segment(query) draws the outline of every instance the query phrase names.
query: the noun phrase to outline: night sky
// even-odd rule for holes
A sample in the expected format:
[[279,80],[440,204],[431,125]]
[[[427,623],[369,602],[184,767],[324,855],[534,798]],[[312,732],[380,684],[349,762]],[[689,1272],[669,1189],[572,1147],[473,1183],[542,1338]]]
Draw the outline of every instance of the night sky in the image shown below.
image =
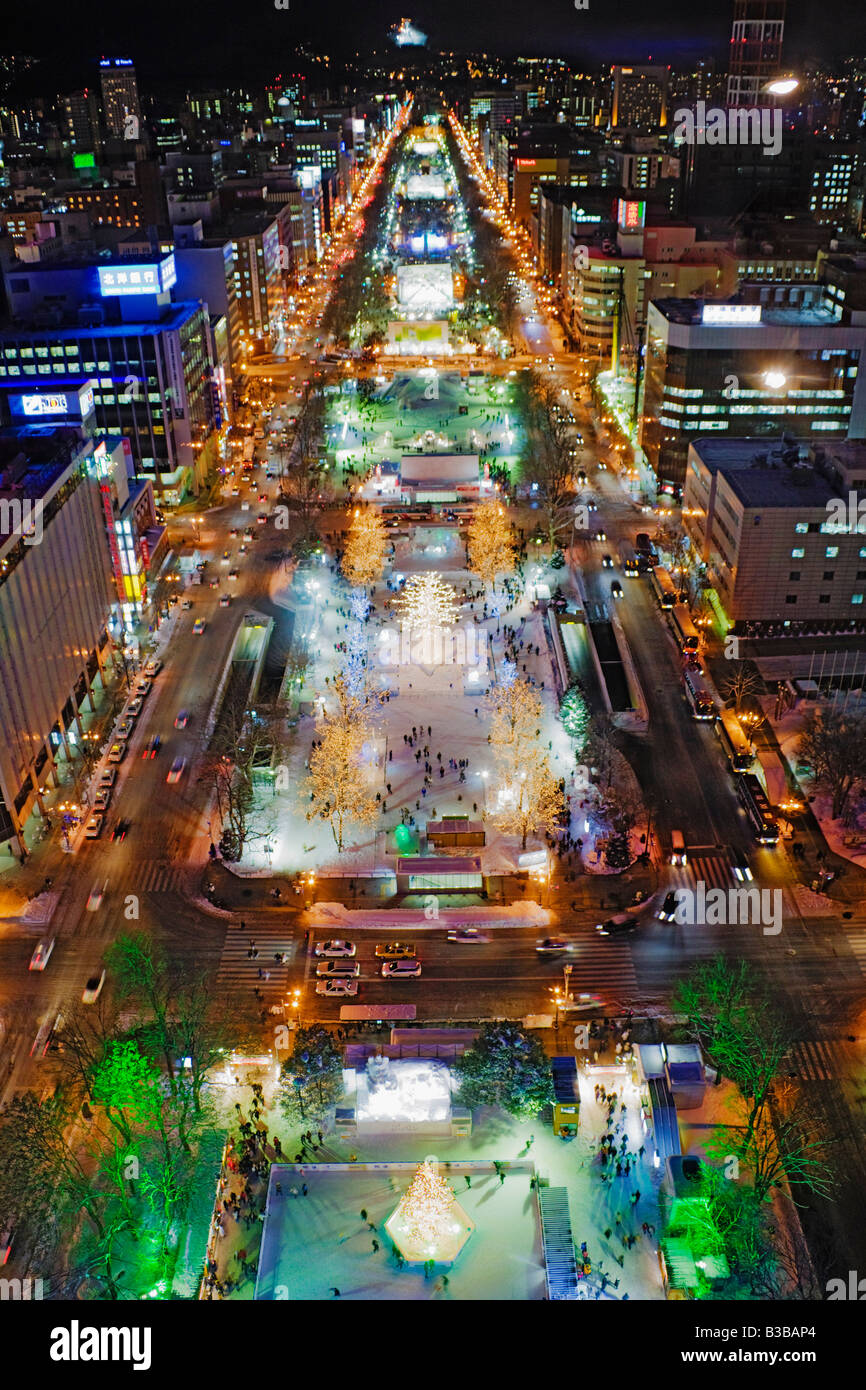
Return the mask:
[[[140,6],[133,0],[98,0],[84,7],[48,0],[36,6],[18,5],[4,15],[4,52],[28,52],[42,59],[36,91],[68,90],[96,77],[95,59],[103,54],[133,57],[145,88],[163,77],[203,86],[214,80],[242,83],[291,67],[291,53],[298,43],[338,56],[354,50],[386,49],[388,28],[406,13],[429,36],[429,47],[507,54],[552,53],[591,65],[616,60],[685,63],[699,57],[723,59],[733,11],[729,0],[700,5],[691,0],[590,0],[590,10],[575,11],[573,0],[513,0],[316,0],[290,0],[289,11],[275,11],[272,0],[152,1]],[[827,24],[826,11],[812,0],[789,0],[785,56],[791,67],[808,58],[830,59],[866,51],[866,5],[833,5],[833,24]]]

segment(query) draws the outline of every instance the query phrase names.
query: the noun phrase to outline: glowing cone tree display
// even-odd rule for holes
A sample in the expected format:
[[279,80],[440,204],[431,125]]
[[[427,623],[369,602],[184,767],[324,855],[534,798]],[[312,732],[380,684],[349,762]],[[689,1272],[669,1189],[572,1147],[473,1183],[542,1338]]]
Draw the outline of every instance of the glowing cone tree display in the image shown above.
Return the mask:
[[474,1224],[456,1200],[453,1190],[440,1175],[435,1159],[427,1157],[417,1170],[409,1188],[384,1226],[391,1238],[408,1262],[423,1262],[452,1263],[475,1228]]
[[348,583],[354,586],[366,586],[379,580],[382,576],[389,542],[386,529],[380,511],[374,507],[356,508],[352,518],[341,563],[342,572]]
[[499,501],[491,500],[479,505],[474,509],[468,530],[467,543],[469,567],[485,584],[491,584],[495,590],[496,575],[513,572],[515,559],[515,546],[513,530],[503,505]]
[[420,636],[435,632],[439,628],[452,626],[457,620],[456,595],[454,589],[444,581],[437,572],[410,576],[395,606],[403,623]]

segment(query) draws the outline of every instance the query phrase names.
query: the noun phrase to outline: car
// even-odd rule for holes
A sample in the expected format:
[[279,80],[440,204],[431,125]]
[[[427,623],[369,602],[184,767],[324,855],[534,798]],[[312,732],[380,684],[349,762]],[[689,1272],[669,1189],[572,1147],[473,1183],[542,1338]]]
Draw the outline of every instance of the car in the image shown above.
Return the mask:
[[732,851],[730,856],[732,873],[735,879],[740,882],[752,882],[754,877],[746,855],[739,851]]
[[247,527],[244,532],[244,540],[248,543],[255,539],[255,534],[251,527]]
[[145,663],[144,670],[144,675],[151,678],[155,677],[163,667],[163,662],[157,658],[152,658]]
[[104,968],[99,974],[92,975],[87,981],[81,997],[84,1004],[90,1004],[96,1002],[103,989],[106,976]]
[[190,716],[189,712],[185,709],[181,709],[175,718],[174,723],[174,727],[179,730],[184,729],[188,724]]
[[408,943],[396,941],[391,943],[379,944],[375,947],[375,957],[390,959],[412,958],[415,954],[415,947]]
[[315,993],[318,995],[338,997],[357,996],[359,986],[357,979],[343,978],[326,978],[317,980]]
[[257,516],[257,524],[261,526],[267,524],[268,518],[267,513],[259,513]]
[[117,769],[108,767],[102,770],[99,775],[98,784],[100,788],[112,788],[117,778]]
[[192,600],[188,599],[184,599],[181,605],[183,611],[189,611],[193,606]]
[[94,798],[93,805],[93,810],[103,812],[107,810],[111,799],[112,789],[109,787],[105,787],[98,790]]
[[220,582],[218,577],[211,580],[209,586],[213,589],[218,588]]
[[267,492],[260,492],[258,495],[258,501],[263,502],[267,501]]
[[676,890],[671,890],[666,895],[663,902],[657,911],[656,915],[659,920],[664,921],[674,921],[679,901]]
[[[250,511],[250,504],[248,500],[241,501],[241,511]],[[241,547],[241,551],[243,554],[243,547]]]
[[126,716],[120,720],[116,728],[117,736],[123,739],[127,739],[131,735],[135,728],[135,721],[134,716]]
[[200,618],[195,621],[193,628],[194,635],[201,635],[204,633],[206,626],[206,619]]
[[567,940],[558,938],[545,938],[537,943],[535,949],[537,954],[560,954],[569,950],[569,944]]
[[240,497],[240,488],[236,486],[231,489],[231,495],[234,497]]
[[94,839],[99,837],[103,828],[104,814],[100,812],[95,812],[88,819],[85,826],[85,838]]
[[358,977],[361,968],[359,962],[348,960],[330,959],[320,961],[316,967],[316,977],[321,978],[334,976],[348,978]]
[[49,938],[38,943],[34,951],[29,964],[29,971],[44,971],[54,948],[55,942],[55,938]]
[[134,689],[135,696],[142,700],[146,698],[152,688],[152,681],[146,677],[141,677],[136,682]]
[[220,596],[219,603],[219,607],[226,607],[230,606],[232,598],[231,594],[224,594]]
[[684,837],[682,832],[678,830],[671,831],[671,844],[670,863],[675,866],[687,866],[687,851]]
[[130,827],[130,822],[125,819],[119,819],[115,824],[112,833],[112,841],[122,841],[125,839]]
[[108,879],[95,883],[92,888],[86,904],[86,910],[90,912],[96,912],[100,906],[108,886]]
[[602,566],[605,568],[612,568],[614,563],[612,557],[609,553],[605,553],[602,557]]
[[169,784],[174,784],[180,781],[186,765],[186,758],[179,756],[173,760],[165,781]]
[[614,581],[611,585],[611,596],[618,601],[624,597],[622,585],[619,581]]
[[585,470],[580,470],[577,475],[578,483],[581,485],[586,485],[587,481],[587,475]]
[[229,571],[227,578],[231,582],[236,582],[238,578],[238,572],[235,568]]
[[230,537],[235,538],[237,537],[239,533],[237,527],[231,527],[229,533]]
[[609,937],[629,934],[636,929],[638,922],[636,918],[626,913],[621,913],[595,926],[600,935]]
[[460,928],[447,931],[447,940],[457,943],[470,944],[480,944],[489,943],[491,939],[490,935],[473,928]]
[[230,563],[231,558],[231,554],[230,550],[226,549],[223,553],[221,559],[221,563],[226,564]]
[[416,959],[385,960],[381,968],[382,978],[419,977],[422,972],[421,962]]
[[607,538],[606,532],[602,529],[598,529],[595,534],[595,539],[598,541],[605,541]]
[[356,953],[356,944],[340,939],[333,939],[316,944],[314,954],[318,957],[353,957]]
[[161,747],[161,736],[155,733],[148,741],[142,752],[142,758],[147,759],[152,759],[156,757]]

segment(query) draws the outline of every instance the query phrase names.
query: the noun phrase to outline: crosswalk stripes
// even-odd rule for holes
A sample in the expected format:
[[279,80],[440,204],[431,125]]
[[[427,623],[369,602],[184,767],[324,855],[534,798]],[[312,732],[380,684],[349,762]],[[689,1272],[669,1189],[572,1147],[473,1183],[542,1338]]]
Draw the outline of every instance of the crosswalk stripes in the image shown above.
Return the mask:
[[847,937],[851,950],[857,962],[862,974],[866,975],[866,932],[849,933]]
[[[292,937],[290,926],[284,923],[258,924],[244,931],[229,928],[224,942],[215,987],[230,990],[258,988],[271,1002],[285,997],[288,986],[289,967],[298,965],[299,942]],[[250,957],[250,940],[254,941],[258,955]],[[276,956],[283,956],[283,962],[277,961]]]
[[113,887],[122,895],[147,892],[153,893],[166,892],[179,892],[184,885],[186,870],[181,866],[162,861],[152,861],[141,864],[124,874]]
[[837,1076],[839,1069],[836,1063],[835,1048],[838,1044],[815,1041],[803,1041],[793,1045],[785,1059],[785,1069],[799,1080],[820,1081],[832,1080]]
[[731,871],[730,859],[727,852],[714,850],[689,850],[689,865],[673,870],[671,887],[689,888],[693,890],[697,882],[703,881],[708,888],[713,887],[726,889],[735,886]]
[[595,990],[636,989],[637,980],[629,944],[594,937],[576,940],[570,962],[572,966],[570,992],[591,992]]

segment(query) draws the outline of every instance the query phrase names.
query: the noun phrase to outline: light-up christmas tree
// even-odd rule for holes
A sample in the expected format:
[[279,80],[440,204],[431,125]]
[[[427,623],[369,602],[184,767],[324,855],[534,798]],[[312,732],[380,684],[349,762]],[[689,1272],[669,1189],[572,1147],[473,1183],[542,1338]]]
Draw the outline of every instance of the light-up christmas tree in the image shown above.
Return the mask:
[[400,596],[394,605],[400,615],[401,622],[412,630],[412,634],[425,635],[439,628],[453,625],[457,620],[456,595],[454,589],[444,581],[437,572],[410,576]]
[[409,1188],[384,1226],[390,1237],[407,1261],[453,1263],[475,1226],[456,1200],[453,1190],[439,1174],[435,1159],[427,1157],[417,1170]]

